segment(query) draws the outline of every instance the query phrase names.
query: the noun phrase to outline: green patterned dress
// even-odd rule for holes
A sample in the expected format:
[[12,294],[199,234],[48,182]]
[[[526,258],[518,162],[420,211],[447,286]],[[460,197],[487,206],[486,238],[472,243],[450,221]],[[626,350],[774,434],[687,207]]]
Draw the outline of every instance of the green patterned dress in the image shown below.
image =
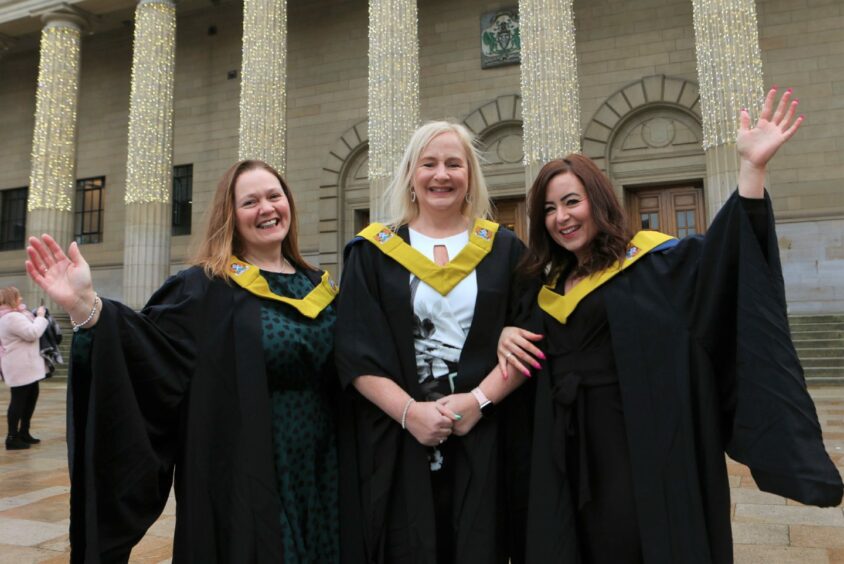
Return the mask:
[[[332,359],[335,312],[333,306],[329,306],[315,319],[306,318],[289,305],[264,299],[261,308],[263,343],[272,414],[274,450],[278,488],[282,506],[281,522],[283,531],[284,555],[285,564],[323,563],[339,562],[338,466],[334,416],[329,390],[335,383],[321,380],[322,368]],[[313,289],[313,283],[301,272],[286,274],[261,271],[274,294],[301,299]]]

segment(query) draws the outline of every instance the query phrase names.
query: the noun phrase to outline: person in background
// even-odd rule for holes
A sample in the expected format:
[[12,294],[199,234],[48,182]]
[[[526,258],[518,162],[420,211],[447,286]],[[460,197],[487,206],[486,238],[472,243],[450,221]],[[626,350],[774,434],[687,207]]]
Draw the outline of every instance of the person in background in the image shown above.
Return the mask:
[[34,315],[24,306],[19,290],[13,286],[0,289],[0,346],[3,350],[0,359],[0,367],[4,381],[11,389],[11,398],[7,413],[8,429],[5,445],[7,450],[29,449],[31,444],[36,444],[41,441],[30,434],[31,421],[39,394],[39,382],[46,377],[45,361],[40,354],[39,339],[46,329],[48,324],[43,306],[39,307]]

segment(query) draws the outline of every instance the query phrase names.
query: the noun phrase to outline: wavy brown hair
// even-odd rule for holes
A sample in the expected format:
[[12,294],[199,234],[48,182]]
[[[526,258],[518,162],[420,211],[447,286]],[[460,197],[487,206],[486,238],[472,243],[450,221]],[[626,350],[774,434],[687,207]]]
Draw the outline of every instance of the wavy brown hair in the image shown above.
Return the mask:
[[228,279],[229,262],[232,255],[240,256],[243,250],[236,228],[235,209],[235,186],[240,175],[250,170],[261,169],[265,170],[277,178],[289,203],[290,215],[290,226],[287,234],[281,245],[281,253],[290,262],[303,269],[316,270],[301,256],[298,246],[298,225],[294,202],[291,191],[282,176],[270,165],[260,160],[242,160],[231,166],[223,175],[219,182],[209,209],[206,215],[207,221],[205,236],[191,262],[195,265],[202,267],[207,276]]
[[[632,236],[626,215],[616,196],[610,181],[590,158],[578,154],[573,154],[564,158],[551,161],[544,165],[534,181],[528,196],[529,248],[518,269],[526,278],[541,277],[547,281],[555,280],[559,275],[570,270],[577,276],[586,276],[602,270],[622,261],[628,244]],[[591,210],[591,215],[596,227],[596,235],[589,244],[588,260],[579,265],[574,254],[560,246],[552,239],[545,226],[545,206],[547,198],[547,187],[554,177],[569,172],[573,174],[582,182]]]

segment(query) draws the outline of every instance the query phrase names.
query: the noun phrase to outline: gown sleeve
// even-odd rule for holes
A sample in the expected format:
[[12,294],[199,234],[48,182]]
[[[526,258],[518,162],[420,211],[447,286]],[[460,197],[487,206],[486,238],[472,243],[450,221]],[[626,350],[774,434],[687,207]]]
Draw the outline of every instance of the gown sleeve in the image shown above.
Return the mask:
[[[717,376],[722,415],[722,436],[726,452],[735,460],[747,465],[760,489],[788,497],[805,504],[824,506],[838,505],[842,498],[842,480],[823,445],[820,425],[789,330],[784,285],[771,204],[767,194],[763,202],[742,199],[736,193],[727,202],[712,223],[705,237],[684,240],[678,247],[678,269],[669,272],[686,291],[679,294],[686,302],[692,335],[706,352]],[[696,247],[696,251],[683,253],[683,245]],[[692,271],[694,276],[683,277],[679,270]]]
[[132,548],[161,513],[169,494],[180,437],[180,405],[187,390],[195,355],[195,328],[200,314],[198,307],[204,286],[183,273],[170,278],[152,297],[143,311],[137,312],[115,301],[103,299],[100,319],[94,328],[77,334],[73,342],[68,391],[68,443],[71,480],[71,562],[126,562]]
[[381,376],[395,380],[401,371],[397,348],[392,340],[393,331],[379,291],[379,269],[373,253],[380,251],[367,248],[368,243],[362,241],[350,244],[346,254],[340,294],[337,301],[337,317],[335,347],[338,371],[341,383],[344,388],[350,385],[356,377],[363,375]]

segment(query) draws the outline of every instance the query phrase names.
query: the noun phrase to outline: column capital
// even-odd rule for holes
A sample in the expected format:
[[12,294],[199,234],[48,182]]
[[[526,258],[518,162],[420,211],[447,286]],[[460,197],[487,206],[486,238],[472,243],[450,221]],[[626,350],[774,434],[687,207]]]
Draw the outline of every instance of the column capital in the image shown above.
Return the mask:
[[71,5],[66,2],[57,1],[30,12],[30,16],[40,18],[46,27],[53,26],[73,27],[79,30],[80,32],[89,30],[93,19],[93,15],[86,11]]

